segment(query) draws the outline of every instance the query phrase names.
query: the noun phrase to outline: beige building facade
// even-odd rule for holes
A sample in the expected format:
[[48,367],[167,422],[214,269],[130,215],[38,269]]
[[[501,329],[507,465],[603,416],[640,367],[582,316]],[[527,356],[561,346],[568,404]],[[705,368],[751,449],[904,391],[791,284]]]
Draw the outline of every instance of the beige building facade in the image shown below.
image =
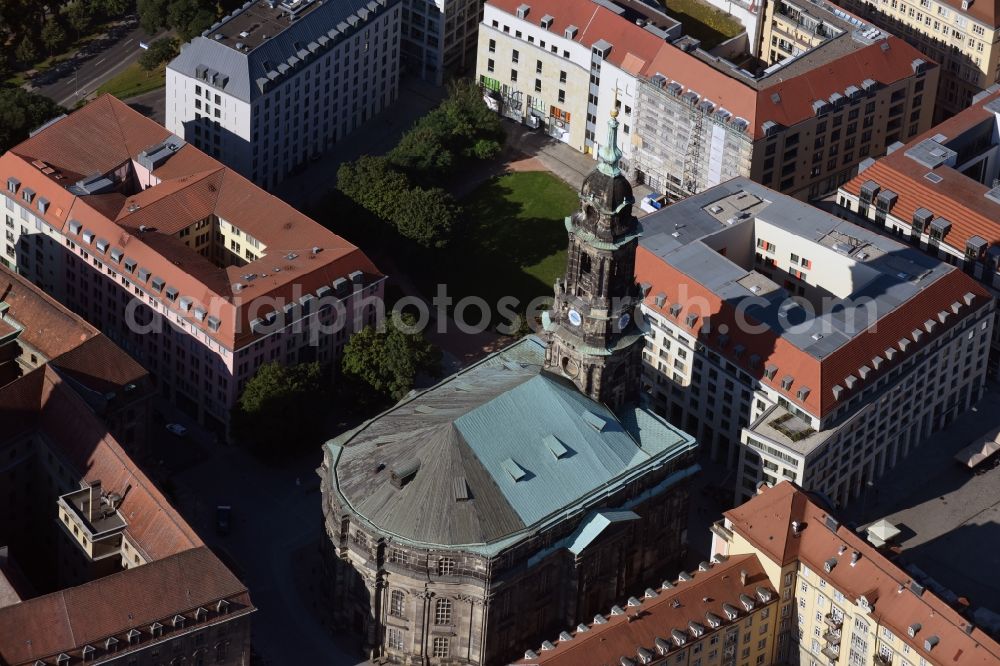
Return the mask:
[[972,104],[972,97],[978,92],[996,82],[1000,71],[1000,26],[996,3],[960,0],[841,0],[838,4],[905,39],[941,66],[941,78],[937,98],[938,112],[934,119],[939,120],[951,116]]
[[781,617],[787,620],[789,662],[809,666],[849,666],[853,665],[898,666],[933,666],[955,663],[986,666],[1000,662],[1000,646],[908,573],[900,569],[791,483],[783,482],[773,487],[767,487],[745,504],[727,512],[724,519],[713,526],[712,552],[731,557],[752,553],[759,557],[773,585],[781,591]]

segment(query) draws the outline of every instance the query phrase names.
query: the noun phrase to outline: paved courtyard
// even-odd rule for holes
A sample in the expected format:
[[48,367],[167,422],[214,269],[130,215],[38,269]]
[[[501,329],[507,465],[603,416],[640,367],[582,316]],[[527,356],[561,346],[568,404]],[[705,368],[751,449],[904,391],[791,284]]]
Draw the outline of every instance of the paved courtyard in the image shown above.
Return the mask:
[[965,597],[973,607],[984,606],[1000,614],[1000,487],[1000,466],[977,476],[953,460],[954,454],[991,428],[995,428],[1000,410],[1000,386],[994,384],[972,411],[932,437],[869,490],[843,517],[863,526],[883,517],[900,528],[900,563],[929,574],[945,598]]

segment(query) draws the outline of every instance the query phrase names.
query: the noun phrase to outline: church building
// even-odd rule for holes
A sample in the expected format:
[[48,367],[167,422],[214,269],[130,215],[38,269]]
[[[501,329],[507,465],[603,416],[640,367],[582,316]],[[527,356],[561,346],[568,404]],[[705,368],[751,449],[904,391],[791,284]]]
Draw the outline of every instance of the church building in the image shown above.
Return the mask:
[[642,296],[633,276],[639,225],[632,213],[633,191],[620,170],[616,118],[610,118],[607,148],[580,190],[581,210],[566,219],[569,243],[567,272],[555,285],[555,301],[539,336],[526,337],[327,443],[321,468],[329,592],[339,624],[363,637],[365,655],[389,664],[500,665],[521,657],[524,644],[535,644],[582,617],[594,617],[629,595],[641,596],[648,580],[676,570],[685,552],[689,478],[696,472],[695,440],[648,409],[639,396],[643,334],[633,315]]

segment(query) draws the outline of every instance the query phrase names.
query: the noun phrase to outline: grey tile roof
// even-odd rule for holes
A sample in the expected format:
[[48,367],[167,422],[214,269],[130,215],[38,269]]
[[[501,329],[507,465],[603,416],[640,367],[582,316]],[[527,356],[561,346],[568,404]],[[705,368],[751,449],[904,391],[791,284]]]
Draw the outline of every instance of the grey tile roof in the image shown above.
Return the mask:
[[[819,209],[741,177],[714,187],[644,217],[641,246],[733,306],[752,298],[745,311],[757,321],[780,333],[784,339],[818,359],[824,358],[953,269],[948,264],[872,231],[842,220]],[[855,288],[850,293],[851,302],[864,306],[869,298],[873,309],[835,309],[813,315],[800,307],[790,307],[787,290],[779,288],[768,294],[757,295],[740,282],[752,271],[713,250],[710,237],[715,233],[733,233],[733,227],[749,225],[741,237],[750,247],[756,219],[854,259],[850,279]],[[743,191],[760,200],[746,217],[723,222],[711,213],[713,206]],[[843,248],[837,239],[849,240],[853,245]]]
[[[199,36],[183,46],[180,54],[169,64],[169,68],[190,77],[195,77],[199,67],[206,67],[229,77],[222,91],[246,102],[251,102],[262,94],[256,80],[263,78],[293,57],[301,61],[300,53],[312,42],[319,44],[321,36],[326,45],[317,51],[323,53],[341,42],[337,27],[350,17],[362,12],[372,19],[382,16],[382,12],[370,14],[370,6],[383,7],[368,0],[329,0],[316,7],[299,19],[248,52],[239,51],[226,43],[214,40],[212,34]],[[391,0],[385,4],[392,7],[399,0]],[[357,26],[362,27],[365,22],[360,20]],[[336,37],[330,39],[331,30]],[[347,34],[354,33],[352,27]]]
[[[517,538],[519,533],[581,509],[596,490],[605,493],[695,445],[693,439],[642,408],[633,406],[617,415],[579,392],[570,382],[541,371],[545,346],[536,338],[530,336],[386,412],[378,418],[328,444],[336,461],[333,480],[342,498],[362,517],[381,531],[423,545],[461,546],[491,552]],[[390,470],[416,458],[421,462],[415,476],[400,489],[390,482]],[[457,499],[453,480],[464,477],[470,500]]]

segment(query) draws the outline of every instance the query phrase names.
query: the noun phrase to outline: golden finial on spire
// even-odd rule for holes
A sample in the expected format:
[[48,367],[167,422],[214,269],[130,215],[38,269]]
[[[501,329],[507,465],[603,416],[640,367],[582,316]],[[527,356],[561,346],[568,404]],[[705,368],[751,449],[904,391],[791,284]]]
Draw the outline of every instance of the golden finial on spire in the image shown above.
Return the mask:
[[619,112],[617,108],[613,108],[610,113],[611,118],[617,118],[619,113]]

